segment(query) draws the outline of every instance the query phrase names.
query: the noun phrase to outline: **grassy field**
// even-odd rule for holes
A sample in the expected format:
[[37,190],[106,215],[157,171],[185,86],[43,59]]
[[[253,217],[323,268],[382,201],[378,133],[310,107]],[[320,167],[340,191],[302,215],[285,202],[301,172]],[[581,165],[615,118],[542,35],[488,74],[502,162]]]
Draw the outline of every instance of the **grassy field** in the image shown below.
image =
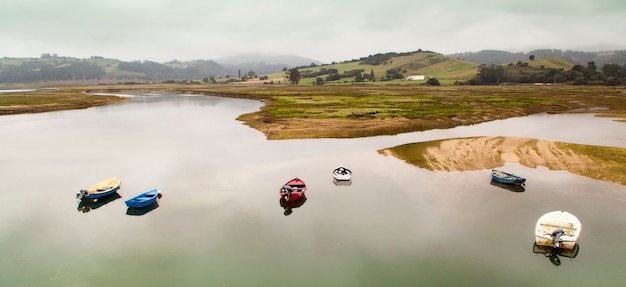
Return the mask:
[[0,93],[0,115],[47,112],[61,110],[80,109],[91,107],[110,104],[124,102],[128,100],[127,98],[114,97],[110,96],[97,96],[87,93],[83,87],[67,87],[59,89],[45,90],[35,92]]
[[626,185],[626,148],[592,146],[567,143],[558,143],[559,147],[570,150],[571,152],[585,155],[595,162],[595,165],[586,169],[586,176],[604,180],[610,179],[610,181]]

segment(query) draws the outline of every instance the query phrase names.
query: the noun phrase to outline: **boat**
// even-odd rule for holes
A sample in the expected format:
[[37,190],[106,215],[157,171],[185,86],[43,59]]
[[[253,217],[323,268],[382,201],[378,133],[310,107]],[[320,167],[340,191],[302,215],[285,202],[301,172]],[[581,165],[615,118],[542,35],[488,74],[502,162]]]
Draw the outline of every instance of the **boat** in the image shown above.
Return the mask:
[[293,211],[293,209],[301,207],[306,201],[307,200],[306,195],[302,195],[296,200],[288,201],[283,197],[281,197],[279,201],[281,206],[284,210],[283,214],[288,217]]
[[292,179],[287,182],[281,187],[280,192],[281,198],[283,198],[287,201],[294,201],[303,196],[304,196],[307,190],[306,184],[301,179],[297,178]]
[[111,177],[86,188],[87,189],[81,189],[79,193],[75,196],[81,200],[91,200],[105,197],[113,194],[117,192],[121,187],[121,181],[116,177]]
[[547,246],[555,248],[566,249],[570,250],[575,248],[581,233],[582,225],[578,218],[572,214],[566,211],[552,211],[541,216],[538,220],[535,227],[535,241],[538,246]]
[[338,181],[350,181],[352,173],[351,170],[343,166],[337,166],[333,171],[333,178]]
[[138,195],[125,201],[126,205],[130,208],[142,208],[148,206],[157,202],[157,199],[161,197],[161,193],[158,189],[154,189],[149,191],[148,191]]
[[508,184],[521,185],[525,184],[526,180],[526,179],[520,176],[514,175],[514,174],[498,170],[492,169],[491,176],[492,180],[502,183]]

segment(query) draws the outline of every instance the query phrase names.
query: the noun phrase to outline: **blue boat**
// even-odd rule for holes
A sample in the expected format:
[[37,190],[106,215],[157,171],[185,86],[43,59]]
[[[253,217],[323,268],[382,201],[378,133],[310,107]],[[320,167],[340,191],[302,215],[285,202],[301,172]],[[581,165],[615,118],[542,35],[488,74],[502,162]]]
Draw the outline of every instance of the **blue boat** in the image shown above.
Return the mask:
[[148,191],[134,197],[125,201],[126,205],[130,208],[140,208],[145,207],[157,202],[157,199],[161,197],[161,193],[158,189],[154,189],[149,191]]
[[526,181],[526,179],[520,176],[515,175],[513,174],[498,170],[492,169],[492,173],[491,174],[492,180],[502,183],[508,184],[519,185],[524,185]]

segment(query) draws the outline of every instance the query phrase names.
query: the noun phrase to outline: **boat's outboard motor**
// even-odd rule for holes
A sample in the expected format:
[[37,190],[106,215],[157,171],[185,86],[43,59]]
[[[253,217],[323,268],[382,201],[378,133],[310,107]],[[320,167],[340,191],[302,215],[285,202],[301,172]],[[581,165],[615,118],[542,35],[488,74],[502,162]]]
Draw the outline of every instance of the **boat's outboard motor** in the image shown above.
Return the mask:
[[289,201],[290,197],[290,196],[293,191],[292,187],[288,185],[286,185],[282,188],[282,192],[287,194],[286,195],[285,200]]
[[559,248],[560,246],[560,237],[565,234],[564,230],[560,228],[558,228],[551,233],[551,235],[553,239],[553,247],[555,248]]
[[87,197],[88,193],[87,190],[83,189],[81,189],[79,193],[77,193],[76,197],[82,200],[83,200]]

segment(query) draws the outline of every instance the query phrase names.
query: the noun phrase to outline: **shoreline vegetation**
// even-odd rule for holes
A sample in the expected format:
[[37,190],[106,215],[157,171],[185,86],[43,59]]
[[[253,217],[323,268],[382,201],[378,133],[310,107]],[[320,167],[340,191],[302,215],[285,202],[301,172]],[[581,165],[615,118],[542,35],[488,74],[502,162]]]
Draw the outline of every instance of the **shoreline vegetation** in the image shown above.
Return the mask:
[[438,171],[463,171],[499,168],[508,162],[516,163],[532,168],[543,166],[551,170],[566,170],[571,173],[595,179],[626,185],[626,148],[596,146],[556,142],[532,138],[488,136],[489,137],[477,137],[450,139],[401,145],[395,147],[382,149],[379,153],[388,156],[393,156],[418,167]]
[[[434,129],[442,129],[540,113],[592,113],[598,116],[615,118],[621,122],[626,122],[626,88],[614,86],[529,85],[473,86],[373,85],[324,85],[206,84],[189,84],[167,83],[159,84],[72,85],[32,92],[0,93],[0,115],[46,112],[90,107],[125,102],[128,98],[109,96],[98,96],[94,93],[131,93],[156,92],[180,94],[193,94],[259,100],[265,103],[259,111],[241,115],[236,119],[265,134],[268,140],[315,138],[351,138],[390,135]],[[386,151],[410,162],[425,147],[415,146],[416,151],[400,153],[395,147]],[[612,154],[603,147],[588,147],[575,147],[578,152],[586,154]],[[623,161],[616,163],[619,173],[607,176],[614,179],[622,175],[620,183],[625,185]],[[604,157],[590,159],[595,163],[587,162],[585,166],[603,164],[609,164]],[[28,89],[37,88],[32,85],[24,86],[0,86],[0,88]],[[588,170],[583,175],[595,178],[592,174],[599,172]],[[552,148],[551,146],[536,146],[535,149]],[[623,149],[615,148],[618,153],[623,154]],[[560,148],[569,144],[557,143]],[[566,168],[572,172],[570,163]],[[481,167],[490,168],[492,164]],[[435,143],[423,143],[431,146]],[[436,170],[441,167],[429,167]]]

